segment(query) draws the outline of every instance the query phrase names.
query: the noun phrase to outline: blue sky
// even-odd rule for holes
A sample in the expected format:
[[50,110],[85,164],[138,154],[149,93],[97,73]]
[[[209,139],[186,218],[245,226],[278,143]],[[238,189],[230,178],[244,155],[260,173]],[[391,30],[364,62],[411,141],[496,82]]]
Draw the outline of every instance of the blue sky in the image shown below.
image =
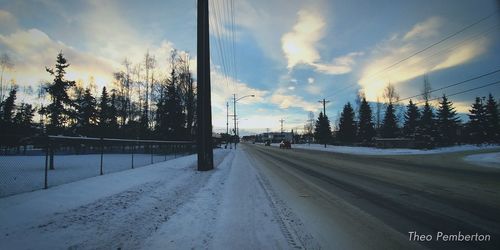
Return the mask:
[[[496,1],[367,1],[357,1],[217,0],[211,1],[212,93],[214,128],[218,131],[225,131],[225,104],[235,92],[239,97],[253,93],[256,98],[245,98],[238,103],[240,130],[245,133],[279,129],[279,119],[285,119],[285,129],[301,130],[310,110],[317,114],[322,108],[318,100],[325,98],[331,101],[326,109],[333,123],[346,101],[354,102],[357,91],[362,90],[370,101],[382,100],[382,90],[389,82],[395,86],[401,98],[420,93],[424,74],[428,75],[434,89],[495,70],[500,68],[500,19],[498,11],[491,17],[444,42],[388,70],[382,69],[490,14],[499,7]],[[53,1],[47,0],[21,1],[0,1],[0,52],[7,52],[14,60],[15,68],[5,73],[7,78],[14,78],[19,86],[34,85],[41,81],[50,79],[43,67],[53,65],[57,51],[63,50],[72,64],[68,77],[85,82],[92,76],[99,86],[111,84],[113,72],[122,69],[121,61],[126,57],[134,63],[141,61],[147,50],[156,56],[159,71],[166,72],[168,53],[173,48],[190,53],[193,70],[196,64],[196,1]],[[499,98],[499,84],[450,98],[459,112],[466,112],[475,96],[484,96],[491,92]],[[500,73],[432,94],[437,97],[444,93],[450,94],[499,80]],[[223,48],[226,64],[221,59],[218,48]],[[233,5],[234,23],[230,13]]]

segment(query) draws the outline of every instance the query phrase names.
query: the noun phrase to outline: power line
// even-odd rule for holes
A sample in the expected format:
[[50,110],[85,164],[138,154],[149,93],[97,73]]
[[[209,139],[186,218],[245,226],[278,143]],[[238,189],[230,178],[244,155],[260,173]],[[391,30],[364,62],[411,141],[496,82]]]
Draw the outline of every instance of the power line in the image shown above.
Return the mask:
[[[371,78],[391,68],[396,66],[409,59],[433,47],[442,43],[455,36],[476,25],[488,19],[494,15],[498,10],[496,10],[491,13],[485,17],[482,18],[477,21],[472,23],[457,31],[434,43],[429,45],[422,49],[402,59],[398,60],[398,61],[375,73],[369,76],[368,78]],[[348,86],[333,94],[326,96],[326,98],[334,96],[349,89],[354,88],[355,84]]]
[[219,1],[214,1],[214,4],[212,4],[213,22],[212,28],[213,28],[216,34],[214,39],[218,49],[218,54],[222,68],[222,71],[219,70],[227,87],[229,84],[229,76],[231,68],[231,61],[228,57],[227,35],[224,31],[223,23],[227,22],[223,18],[227,16],[224,12],[225,8],[220,8],[221,2]]
[[440,44],[445,41],[455,36],[472,27],[488,19],[494,15],[497,11],[495,9],[495,11],[491,13],[487,16],[457,31],[438,41],[410,55],[405,58],[398,61],[376,73],[375,74],[375,75],[395,66],[419,54],[435,46]]
[[[212,28],[215,33],[214,38],[213,38],[216,44],[221,67],[220,71],[223,80],[228,88],[231,82],[232,82],[233,92],[237,93],[238,84],[237,83],[236,57],[234,27],[235,20],[234,9],[234,0],[221,0],[217,1],[213,1],[212,7],[214,23]],[[231,77],[236,80],[231,81]]]
[[[468,42],[472,40],[477,39],[483,36],[493,30],[498,32],[498,28],[500,24],[496,23],[498,24],[493,25],[488,28],[470,36],[458,41],[456,44],[452,44],[452,46],[447,46],[440,50],[432,54],[431,54],[421,58],[423,59],[416,61],[410,62],[410,64],[406,64],[406,66],[410,66],[415,64],[424,62],[429,61],[429,59],[435,56],[443,53],[446,52],[452,51],[462,46],[469,44]],[[398,65],[398,67],[394,67],[389,70],[390,71],[397,69],[397,68],[402,65]]]
[[[487,87],[498,84],[500,83],[500,79],[499,81],[494,82],[477,87],[462,91],[447,95],[445,96],[449,97],[465,93],[479,89]],[[434,101],[439,99],[442,97],[439,97],[435,98],[428,101]],[[426,101],[422,101],[417,103],[415,104],[418,105],[423,103]]]
[[500,72],[500,69],[498,69],[478,76],[467,79],[456,83],[452,84],[436,89],[433,90],[426,93],[422,93],[417,95],[412,96],[401,99],[398,101],[401,102],[410,99],[420,96],[422,96],[428,93],[431,93],[445,89],[459,85],[484,77]]

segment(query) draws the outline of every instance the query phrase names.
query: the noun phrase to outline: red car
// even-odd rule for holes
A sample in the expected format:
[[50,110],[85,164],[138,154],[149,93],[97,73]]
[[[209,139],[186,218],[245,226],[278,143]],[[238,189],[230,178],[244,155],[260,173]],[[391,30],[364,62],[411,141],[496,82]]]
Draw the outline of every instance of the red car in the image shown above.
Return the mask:
[[291,145],[290,141],[284,140],[285,141],[281,141],[279,148],[280,146],[280,149],[291,149]]

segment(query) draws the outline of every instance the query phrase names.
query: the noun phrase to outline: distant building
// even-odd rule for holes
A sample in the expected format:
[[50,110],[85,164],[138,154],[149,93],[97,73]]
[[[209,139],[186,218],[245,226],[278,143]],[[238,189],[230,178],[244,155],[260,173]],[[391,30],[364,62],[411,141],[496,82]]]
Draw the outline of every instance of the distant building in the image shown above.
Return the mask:
[[256,135],[250,135],[248,136],[244,136],[242,137],[242,141],[252,142],[256,141]]
[[293,134],[290,132],[282,132],[284,133],[278,132],[269,132],[267,133],[257,134],[255,137],[255,141],[257,142],[261,142],[270,141],[273,143],[278,143],[284,140],[292,141],[293,137]]

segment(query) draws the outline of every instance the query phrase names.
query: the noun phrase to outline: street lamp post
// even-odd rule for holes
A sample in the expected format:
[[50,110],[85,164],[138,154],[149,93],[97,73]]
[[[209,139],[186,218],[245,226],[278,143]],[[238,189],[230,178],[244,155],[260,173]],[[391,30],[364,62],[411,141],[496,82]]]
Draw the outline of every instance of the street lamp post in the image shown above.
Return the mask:
[[235,147],[236,150],[236,144],[237,144],[236,140],[237,138],[236,119],[236,102],[244,98],[249,97],[255,97],[255,95],[248,95],[241,97],[237,99],[236,96],[236,94],[233,94],[233,111],[234,127]]

